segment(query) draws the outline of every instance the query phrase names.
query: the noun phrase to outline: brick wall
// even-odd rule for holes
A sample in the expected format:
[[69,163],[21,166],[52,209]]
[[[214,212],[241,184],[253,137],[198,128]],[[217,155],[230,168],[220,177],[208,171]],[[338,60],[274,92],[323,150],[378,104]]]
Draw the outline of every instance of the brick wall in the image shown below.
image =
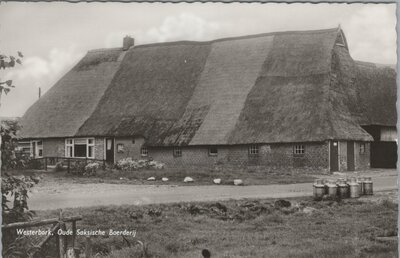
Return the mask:
[[[117,161],[124,158],[130,157],[135,159],[139,159],[141,158],[140,154],[140,150],[144,142],[144,140],[145,139],[136,137],[136,138],[129,137],[126,137],[122,138],[115,138],[115,161]],[[118,151],[118,145],[121,144],[123,150],[119,152]]]
[[50,139],[44,139],[43,142],[43,156],[46,157],[52,156],[55,157],[64,157],[65,155],[65,139],[63,138],[52,138]]
[[261,145],[259,150],[259,155],[255,156],[249,155],[248,145],[222,146],[218,146],[218,156],[210,156],[208,152],[208,146],[194,146],[182,147],[182,157],[173,157],[173,148],[169,147],[155,147],[149,148],[149,156],[155,160],[160,161],[171,167],[198,166],[232,165],[233,166],[258,166],[281,167],[305,167],[320,168],[326,170],[328,167],[328,147],[327,143],[305,143],[305,154],[296,158],[293,154],[293,144],[275,144]]
[[104,150],[104,138],[95,138],[95,149],[94,151],[95,155],[95,159],[105,159]]

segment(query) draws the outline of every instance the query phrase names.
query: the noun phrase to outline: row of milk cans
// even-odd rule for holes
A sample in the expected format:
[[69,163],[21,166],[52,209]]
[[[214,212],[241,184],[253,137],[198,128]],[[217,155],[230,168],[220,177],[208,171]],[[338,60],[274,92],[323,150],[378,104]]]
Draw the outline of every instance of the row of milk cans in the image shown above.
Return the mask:
[[373,195],[373,183],[371,177],[360,177],[358,178],[352,177],[347,179],[341,178],[336,180],[328,179],[316,179],[313,185],[313,195],[315,200],[321,200],[325,196],[333,198],[357,198],[363,195]]

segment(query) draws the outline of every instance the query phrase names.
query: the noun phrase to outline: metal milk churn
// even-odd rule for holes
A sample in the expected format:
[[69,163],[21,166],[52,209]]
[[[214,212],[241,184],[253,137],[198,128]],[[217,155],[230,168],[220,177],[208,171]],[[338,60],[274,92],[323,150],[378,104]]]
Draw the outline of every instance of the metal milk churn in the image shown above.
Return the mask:
[[313,188],[313,195],[315,200],[321,200],[322,198],[325,194],[325,186],[322,179],[317,179],[314,181]]
[[346,182],[345,179],[340,178],[337,182],[338,190],[338,196],[343,199],[344,198],[348,198],[349,196],[349,186]]
[[364,183],[365,179],[364,177],[359,177],[357,180],[358,185],[359,183],[359,190],[360,196],[365,194],[365,185]]
[[350,177],[350,182],[348,183],[350,191],[350,198],[356,198],[360,197],[360,189],[359,185],[356,180],[356,178],[352,177],[351,179]]
[[337,185],[334,181],[330,180],[329,180],[327,184],[328,188],[328,193],[327,193],[329,197],[334,198],[338,197],[337,196],[337,189],[338,189]]
[[366,179],[365,177],[364,186],[364,193],[367,195],[373,195],[373,184],[372,179],[371,177],[367,177]]

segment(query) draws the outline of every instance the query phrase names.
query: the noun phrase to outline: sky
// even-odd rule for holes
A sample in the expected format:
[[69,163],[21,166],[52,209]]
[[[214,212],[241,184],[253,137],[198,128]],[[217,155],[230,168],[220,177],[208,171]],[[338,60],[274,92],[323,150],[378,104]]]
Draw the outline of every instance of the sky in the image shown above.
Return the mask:
[[182,40],[204,41],[225,37],[246,35],[278,31],[324,29],[341,26],[347,39],[352,59],[387,64],[396,64],[396,4],[278,4],[274,3],[262,4],[255,3],[249,4],[240,3],[230,4],[217,3],[173,4],[151,3],[24,3],[8,3],[0,2],[0,53],[10,55],[21,51],[24,55],[23,64],[14,69],[0,70],[0,81],[12,79],[17,87],[1,98],[0,116],[21,116],[38,98],[38,87],[44,93],[50,88],[66,73],[91,49],[118,47],[122,47],[122,38],[127,35],[134,37],[136,45],[141,44]]

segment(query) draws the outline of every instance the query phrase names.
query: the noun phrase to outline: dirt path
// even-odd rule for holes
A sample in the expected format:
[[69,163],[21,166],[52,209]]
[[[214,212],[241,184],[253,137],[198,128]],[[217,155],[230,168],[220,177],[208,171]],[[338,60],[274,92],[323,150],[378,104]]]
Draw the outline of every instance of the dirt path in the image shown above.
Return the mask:
[[[72,207],[83,207],[103,205],[114,205],[131,204],[135,205],[195,201],[209,201],[233,199],[254,198],[282,198],[306,196],[312,195],[312,184],[308,183],[284,185],[271,185],[237,186],[216,185],[204,186],[184,186],[162,185],[139,185],[105,184],[99,183],[97,184],[65,184],[52,187],[40,186],[32,192],[29,201],[30,208],[34,210],[54,209]],[[373,176],[374,187],[374,191],[384,191],[397,189],[397,173]]]

